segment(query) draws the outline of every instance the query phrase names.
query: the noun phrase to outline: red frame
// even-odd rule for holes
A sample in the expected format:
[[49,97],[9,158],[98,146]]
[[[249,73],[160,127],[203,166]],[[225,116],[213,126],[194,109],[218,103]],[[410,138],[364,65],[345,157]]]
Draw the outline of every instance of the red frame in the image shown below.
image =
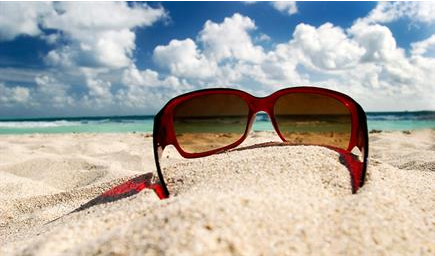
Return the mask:
[[[222,152],[236,147],[242,143],[246,138],[254,122],[256,113],[262,111],[266,112],[269,116],[276,132],[283,141],[286,141],[280,132],[274,114],[274,106],[278,98],[284,95],[295,93],[304,93],[317,94],[331,97],[343,103],[350,110],[352,122],[350,142],[347,149],[343,149],[329,146],[325,146],[339,153],[344,163],[349,170],[351,176],[352,192],[356,193],[359,188],[364,184],[367,162],[368,152],[368,136],[366,114],[360,105],[350,97],[339,92],[327,89],[314,87],[294,87],[280,90],[266,97],[256,97],[240,90],[223,88],[205,89],[192,92],[181,95],[170,100],[154,118],[153,140],[154,154],[157,171],[165,196],[169,198],[169,192],[162,174],[160,164],[160,158],[165,147],[172,144],[184,158],[198,158]],[[230,94],[239,96],[245,100],[249,107],[249,110],[246,128],[244,134],[237,142],[221,148],[201,153],[186,153],[180,146],[177,141],[173,123],[173,110],[179,104],[191,98],[210,94]],[[358,147],[363,156],[363,160],[359,161],[351,152],[354,147]]]

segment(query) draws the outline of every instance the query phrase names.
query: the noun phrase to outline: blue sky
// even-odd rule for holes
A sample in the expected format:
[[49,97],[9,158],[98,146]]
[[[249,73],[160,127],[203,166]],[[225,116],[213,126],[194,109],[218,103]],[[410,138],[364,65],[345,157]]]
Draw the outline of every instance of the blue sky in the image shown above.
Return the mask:
[[0,2],[0,118],[23,117],[155,114],[171,96],[206,87],[231,87],[243,89],[255,95],[263,96],[285,87],[309,85],[333,89],[349,94],[369,111],[435,110],[435,14],[435,3],[427,2],[171,2],[130,3],[118,2],[70,3],[66,2]]

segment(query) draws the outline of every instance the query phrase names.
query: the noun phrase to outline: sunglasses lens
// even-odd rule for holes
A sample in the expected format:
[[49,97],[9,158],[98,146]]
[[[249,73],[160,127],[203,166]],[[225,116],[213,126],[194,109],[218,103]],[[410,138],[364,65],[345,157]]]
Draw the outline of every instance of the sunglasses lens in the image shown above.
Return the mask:
[[292,93],[278,98],[275,104],[274,109],[275,118],[279,129],[286,141],[296,144],[314,144],[332,146],[347,149],[350,140],[351,132],[351,114],[349,110],[343,103],[336,99],[331,97],[318,94],[296,93]]
[[238,141],[243,135],[246,129],[248,117],[249,108],[245,100],[239,96],[231,94],[210,94],[191,98],[181,103],[175,107],[173,120],[177,141],[181,148],[188,153],[200,153],[218,149],[232,144]]

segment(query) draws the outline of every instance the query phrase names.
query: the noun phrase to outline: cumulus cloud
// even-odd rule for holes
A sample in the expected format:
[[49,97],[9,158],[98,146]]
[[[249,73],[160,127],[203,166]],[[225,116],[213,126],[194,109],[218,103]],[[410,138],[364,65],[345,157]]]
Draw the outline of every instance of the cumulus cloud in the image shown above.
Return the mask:
[[427,53],[432,51],[433,53],[435,50],[435,34],[430,37],[422,41],[412,43],[411,46],[411,51],[412,55],[423,55]]
[[[252,18],[236,13],[220,21],[207,21],[194,38],[174,39],[155,48],[151,57],[160,69],[140,68],[136,65],[133,53],[135,49],[135,28],[149,26],[168,15],[163,8],[152,8],[145,4],[116,3],[56,3],[47,11],[38,11],[30,20],[37,24],[37,30],[17,28],[12,34],[2,27],[0,31],[3,40],[21,35],[31,35],[40,37],[50,43],[53,50],[48,52],[44,59],[52,70],[26,77],[26,82],[33,80],[36,86],[32,88],[22,87],[17,81],[0,84],[0,106],[25,105],[65,108],[84,106],[90,110],[118,110],[125,108],[136,113],[140,110],[154,111],[160,108],[168,98],[187,91],[207,87],[234,87],[244,89],[254,94],[264,95],[283,87],[309,85],[331,88],[349,94],[370,110],[435,109],[435,86],[434,57],[435,36],[411,44],[409,53],[398,46],[393,34],[385,24],[407,15],[405,11],[420,4],[409,4],[381,3],[365,18],[358,19],[350,28],[344,28],[328,23],[317,26],[302,23],[297,25],[288,41],[264,47],[260,44],[271,39],[261,32]],[[414,11],[420,22],[431,22],[425,15]],[[9,76],[2,76],[0,71],[0,79],[11,81]],[[44,34],[41,29],[50,29],[50,34]],[[77,91],[72,87],[80,87]]]
[[296,1],[274,1],[276,2],[272,2],[272,6],[279,11],[287,14],[290,15],[296,14],[298,11]]
[[209,20],[204,25],[203,30],[199,32],[198,40],[204,45],[204,53],[208,58],[218,62],[229,58],[233,58],[240,60],[254,62],[260,62],[264,56],[262,47],[254,45],[250,36],[249,32],[256,29],[255,22],[248,17],[244,16],[237,13],[230,17],[226,17],[222,23],[216,23]]
[[[90,108],[109,106],[116,103],[115,91],[123,86],[120,78],[111,74],[122,74],[122,70],[134,65],[133,52],[136,47],[135,41],[136,37],[135,29],[150,26],[159,20],[165,19],[168,15],[163,7],[153,8],[144,3],[110,2],[88,2],[24,3],[0,3],[0,40],[11,40],[20,35],[37,36],[51,45],[52,49],[43,58],[50,69],[35,75],[31,79],[35,86],[27,91],[37,106],[48,106],[56,108],[64,108],[79,103]],[[18,99],[15,95],[23,91],[20,87],[15,90],[8,88],[4,90],[3,97],[14,101]],[[77,84],[82,94],[72,95],[71,82]],[[11,81],[10,76],[2,76]]]
[[[54,66],[70,66],[75,65],[83,67],[102,67],[118,68],[130,66],[133,51],[135,47],[135,35],[133,28],[151,26],[156,21],[167,17],[166,11],[162,8],[152,8],[145,4],[134,3],[130,5],[126,2],[59,2],[55,3],[45,2],[24,3],[14,2],[0,2],[0,40],[11,40],[20,35],[38,36],[39,35],[49,43],[54,44],[58,43],[61,32],[63,43],[47,54],[46,59],[47,63]],[[43,34],[40,28],[58,31],[57,33]]]
[[7,41],[12,40],[19,35],[36,36],[42,33],[39,27],[39,24],[43,17],[53,11],[51,3],[45,2],[0,2],[0,41]]
[[397,2],[379,2],[375,8],[370,12],[368,16],[362,19],[362,21],[372,23],[385,23],[392,22],[399,19],[399,18],[406,17],[412,20],[425,23],[431,23],[435,21],[435,16],[433,15],[435,12],[435,2],[424,1],[401,1]]
[[[209,21],[205,23],[197,38],[198,43],[189,38],[183,41],[173,40],[166,46],[158,46],[154,51],[154,58],[160,66],[170,71],[172,75],[186,79],[198,87],[212,87],[229,86],[247,89],[260,83],[275,88],[283,82],[296,81],[303,81],[296,71],[296,62],[292,55],[283,55],[282,52],[266,54],[263,48],[254,44],[250,34],[252,30],[256,29],[255,22],[249,18],[236,13],[231,17],[226,18],[220,23]],[[246,81],[251,81],[250,86],[245,86]]]
[[355,40],[365,49],[364,60],[367,61],[389,60],[394,59],[398,55],[402,55],[403,51],[397,48],[395,40],[391,32],[388,27],[376,24],[372,25],[362,22],[357,22],[349,29],[349,33],[353,35]]
[[225,18],[221,23],[216,23],[212,21],[207,21],[204,25],[203,29],[198,33],[197,42],[189,38],[184,40],[171,40],[168,45],[157,46],[154,51],[154,59],[161,67],[170,71],[172,75],[192,80],[192,84],[195,84],[201,87],[211,86],[215,87],[222,86],[237,86],[239,81],[246,77],[254,77],[266,82],[265,78],[271,76],[263,73],[262,64],[268,57],[261,46],[255,45],[251,37],[250,32],[256,29],[255,22],[248,17],[236,13],[233,16]]
[[47,56],[48,63],[55,65],[59,64],[64,65],[69,65],[73,64],[86,67],[98,67],[103,66],[113,68],[117,68],[126,67],[131,64],[132,53],[135,48],[135,37],[134,28],[139,27],[149,26],[158,20],[163,18],[167,15],[163,8],[152,8],[145,4],[134,4],[130,6],[125,2],[60,2],[55,4],[55,11],[45,17],[42,22],[42,26],[46,28],[62,31],[66,38],[67,44],[49,52]]
[[297,25],[293,34],[293,40],[289,43],[302,50],[302,59],[305,65],[321,69],[333,70],[338,69],[345,69],[354,67],[359,61],[361,57],[364,53],[364,49],[354,41],[348,38],[348,35],[339,27],[334,26],[330,23],[326,23],[317,28],[302,23],[302,24]]
[[159,73],[150,69],[146,69],[142,71],[138,69],[134,64],[127,69],[125,69],[123,73],[122,80],[123,84],[129,87],[142,87],[146,89],[150,87],[168,87],[175,88],[181,86],[181,84],[177,77],[169,76],[162,80],[159,77]]
[[183,90],[192,89],[185,81],[180,81],[176,76],[168,76],[160,79],[158,72],[149,69],[139,70],[134,64],[127,69],[124,70],[122,77],[122,81],[125,86],[117,93],[115,97],[126,106],[132,108],[140,106],[141,107],[155,107],[157,110],[163,104],[167,97],[176,95],[182,92]]
[[170,68],[169,69],[173,75],[191,78],[209,78],[216,74],[217,67],[215,62],[207,60],[204,54],[200,53],[195,42],[191,39],[186,39],[184,40],[171,40],[169,44],[165,46],[157,46],[154,51],[154,60],[162,67]]
[[[428,67],[433,67],[434,59],[421,55],[434,43],[432,38],[413,44],[413,56],[407,56],[404,50],[397,46],[396,40],[388,27],[359,20],[349,28],[343,29],[328,22],[318,27],[302,23],[296,26],[292,36],[287,42],[276,45],[268,51],[256,46],[251,39],[250,31],[256,28],[255,21],[240,15],[234,15],[219,23],[208,21],[204,26],[203,30],[198,33],[197,42],[190,39],[182,41],[171,41],[168,45],[156,47],[154,54],[156,61],[180,79],[186,79],[198,87],[209,86],[211,81],[225,86],[229,85],[250,90],[255,88],[257,92],[271,92],[280,87],[300,85],[316,85],[341,91],[349,94],[373,110],[412,109],[426,109],[435,108],[434,94],[427,94],[426,91],[435,92],[435,87],[431,82],[435,73]],[[221,36],[228,35],[231,39],[231,30],[238,30],[244,39],[231,45],[216,46]],[[257,49],[259,58],[247,61],[244,54],[236,53],[234,44],[247,45],[251,49]],[[213,63],[213,71],[206,76],[191,76],[195,72],[200,73],[201,69],[205,69]],[[211,33],[213,37],[204,37],[205,31]],[[419,98],[418,102],[405,100]],[[237,27],[233,22],[245,25]],[[166,53],[162,59],[162,52]]]

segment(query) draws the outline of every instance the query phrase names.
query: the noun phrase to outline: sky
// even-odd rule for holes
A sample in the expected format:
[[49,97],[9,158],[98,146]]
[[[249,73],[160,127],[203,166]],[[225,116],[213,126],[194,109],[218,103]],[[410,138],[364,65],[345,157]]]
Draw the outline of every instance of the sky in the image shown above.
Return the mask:
[[203,88],[222,87],[238,88],[257,96],[266,96],[282,88],[298,86],[314,86],[332,89],[349,95],[362,105],[366,111],[392,111],[435,110],[435,2],[249,2],[4,2],[0,2],[0,118],[12,118],[119,115],[140,115],[155,114],[171,98],[183,93]]

